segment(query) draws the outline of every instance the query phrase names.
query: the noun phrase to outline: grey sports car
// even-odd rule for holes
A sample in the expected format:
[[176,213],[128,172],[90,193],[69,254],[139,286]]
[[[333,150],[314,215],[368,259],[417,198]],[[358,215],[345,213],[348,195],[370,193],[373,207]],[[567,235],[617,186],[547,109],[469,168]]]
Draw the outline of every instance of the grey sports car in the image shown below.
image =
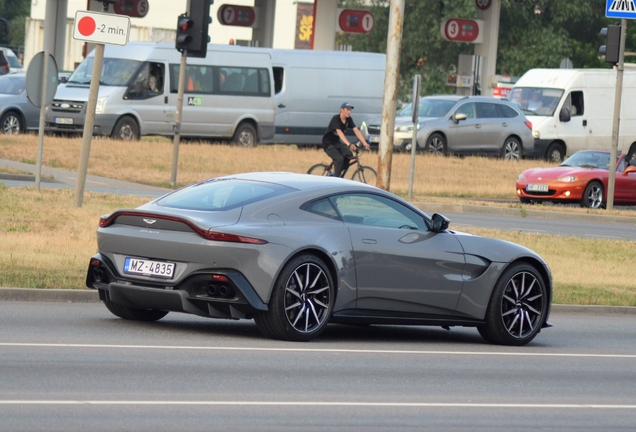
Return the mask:
[[97,234],[99,252],[90,259],[86,285],[99,291],[100,298],[114,315],[129,320],[156,321],[171,311],[189,313],[212,318],[253,319],[263,334],[276,339],[306,341],[316,338],[328,323],[458,326],[476,327],[485,340],[495,344],[524,345],[531,341],[548,323],[552,292],[552,277],[547,263],[533,251],[513,243],[449,230],[449,220],[438,213],[430,217],[399,197],[369,185],[338,178],[286,173],[247,173],[211,179],[177,190],[135,209],[118,210],[101,218]]

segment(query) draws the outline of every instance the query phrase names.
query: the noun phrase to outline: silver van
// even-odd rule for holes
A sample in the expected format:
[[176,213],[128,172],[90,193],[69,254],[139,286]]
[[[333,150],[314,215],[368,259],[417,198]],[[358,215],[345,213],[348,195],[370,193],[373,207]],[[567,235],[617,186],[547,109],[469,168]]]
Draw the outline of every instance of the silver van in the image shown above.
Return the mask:
[[[270,54],[263,50],[247,47],[209,45],[206,58],[187,58],[181,129],[181,136],[188,137],[230,139],[244,146],[252,146],[261,140],[274,137],[274,113],[273,80]],[[177,96],[181,55],[171,43],[130,42],[125,46],[106,45],[100,82],[93,133],[123,140],[137,140],[143,135],[172,135],[176,117]],[[78,67],[65,83],[59,85],[53,101],[46,109],[46,132],[83,133],[83,128],[95,53],[91,53]]]

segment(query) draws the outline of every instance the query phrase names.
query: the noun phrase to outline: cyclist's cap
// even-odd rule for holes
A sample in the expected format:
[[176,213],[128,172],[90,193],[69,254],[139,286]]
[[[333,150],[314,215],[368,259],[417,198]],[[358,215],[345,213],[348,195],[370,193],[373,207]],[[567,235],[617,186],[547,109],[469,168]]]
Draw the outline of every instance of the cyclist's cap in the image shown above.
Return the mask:
[[354,109],[354,107],[348,103],[346,102],[341,105],[341,109],[349,108],[350,109]]

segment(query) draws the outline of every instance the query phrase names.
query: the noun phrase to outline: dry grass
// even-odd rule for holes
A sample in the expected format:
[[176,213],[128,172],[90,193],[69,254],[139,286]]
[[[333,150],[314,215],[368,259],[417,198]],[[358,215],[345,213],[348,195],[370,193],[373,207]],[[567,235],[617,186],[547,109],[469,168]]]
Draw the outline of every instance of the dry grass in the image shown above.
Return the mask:
[[[83,208],[72,208],[73,190],[44,190],[39,193],[30,188],[11,189],[0,186],[0,269],[0,286],[14,286],[38,288],[83,288],[87,261],[96,250],[95,231],[99,216],[120,207],[135,207],[148,200],[144,198],[97,194],[86,191]],[[555,302],[569,304],[636,305],[636,292],[629,264],[635,257],[632,242],[584,239],[465,228],[469,232],[510,240],[533,249],[543,256],[552,268],[555,285]],[[534,160],[511,163],[495,159],[471,157],[463,158],[439,158],[418,154],[416,162],[416,177],[413,201],[456,201],[459,197],[476,204],[478,198],[515,199],[514,181],[523,169],[548,163]],[[216,176],[248,171],[279,171],[304,172],[313,164],[328,159],[321,149],[298,149],[293,146],[261,146],[249,149],[221,144],[191,142],[180,145],[178,186]],[[105,139],[93,139],[89,169],[90,174],[161,186],[169,186],[172,160],[172,141],[164,138],[145,138],[140,142],[131,144]],[[44,144],[43,162],[45,166],[77,170],[82,139],[46,136]],[[34,164],[37,156],[37,135],[4,136],[0,142],[0,158]],[[391,191],[405,197],[408,190],[410,154],[393,154]],[[616,210],[609,212],[568,207],[533,206],[553,210],[634,216],[633,211]],[[377,153],[366,153],[362,156],[364,164],[377,166]],[[509,207],[520,207],[518,203],[499,204]],[[589,266],[593,271],[580,271]]]
[[[99,217],[116,209],[136,207],[147,201],[147,198],[102,194],[86,192],[83,208],[72,207],[74,190],[43,189],[40,193],[31,188],[9,188],[0,184],[0,253],[0,286],[12,287],[85,289],[84,281],[89,258],[96,252],[96,230]],[[555,286],[554,299],[556,303],[636,306],[636,288],[633,283],[630,263],[634,260],[633,242],[600,240],[466,228],[472,233],[505,239],[524,245],[536,251],[544,257],[552,268]],[[580,271],[588,267],[591,271]]]

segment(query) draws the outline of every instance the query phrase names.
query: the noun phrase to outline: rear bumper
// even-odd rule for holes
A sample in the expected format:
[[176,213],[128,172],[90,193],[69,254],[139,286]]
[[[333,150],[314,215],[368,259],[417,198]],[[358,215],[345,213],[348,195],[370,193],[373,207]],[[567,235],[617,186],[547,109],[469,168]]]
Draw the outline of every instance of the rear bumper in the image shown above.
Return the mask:
[[234,270],[228,269],[201,270],[176,284],[171,284],[159,279],[156,283],[141,283],[123,278],[114,271],[114,267],[108,259],[100,254],[96,254],[90,259],[86,281],[87,288],[98,289],[101,301],[107,299],[123,306],[140,309],[149,309],[188,313],[206,317],[235,319],[248,318],[256,312],[269,310],[267,305],[262,302],[252,287],[242,274]]

